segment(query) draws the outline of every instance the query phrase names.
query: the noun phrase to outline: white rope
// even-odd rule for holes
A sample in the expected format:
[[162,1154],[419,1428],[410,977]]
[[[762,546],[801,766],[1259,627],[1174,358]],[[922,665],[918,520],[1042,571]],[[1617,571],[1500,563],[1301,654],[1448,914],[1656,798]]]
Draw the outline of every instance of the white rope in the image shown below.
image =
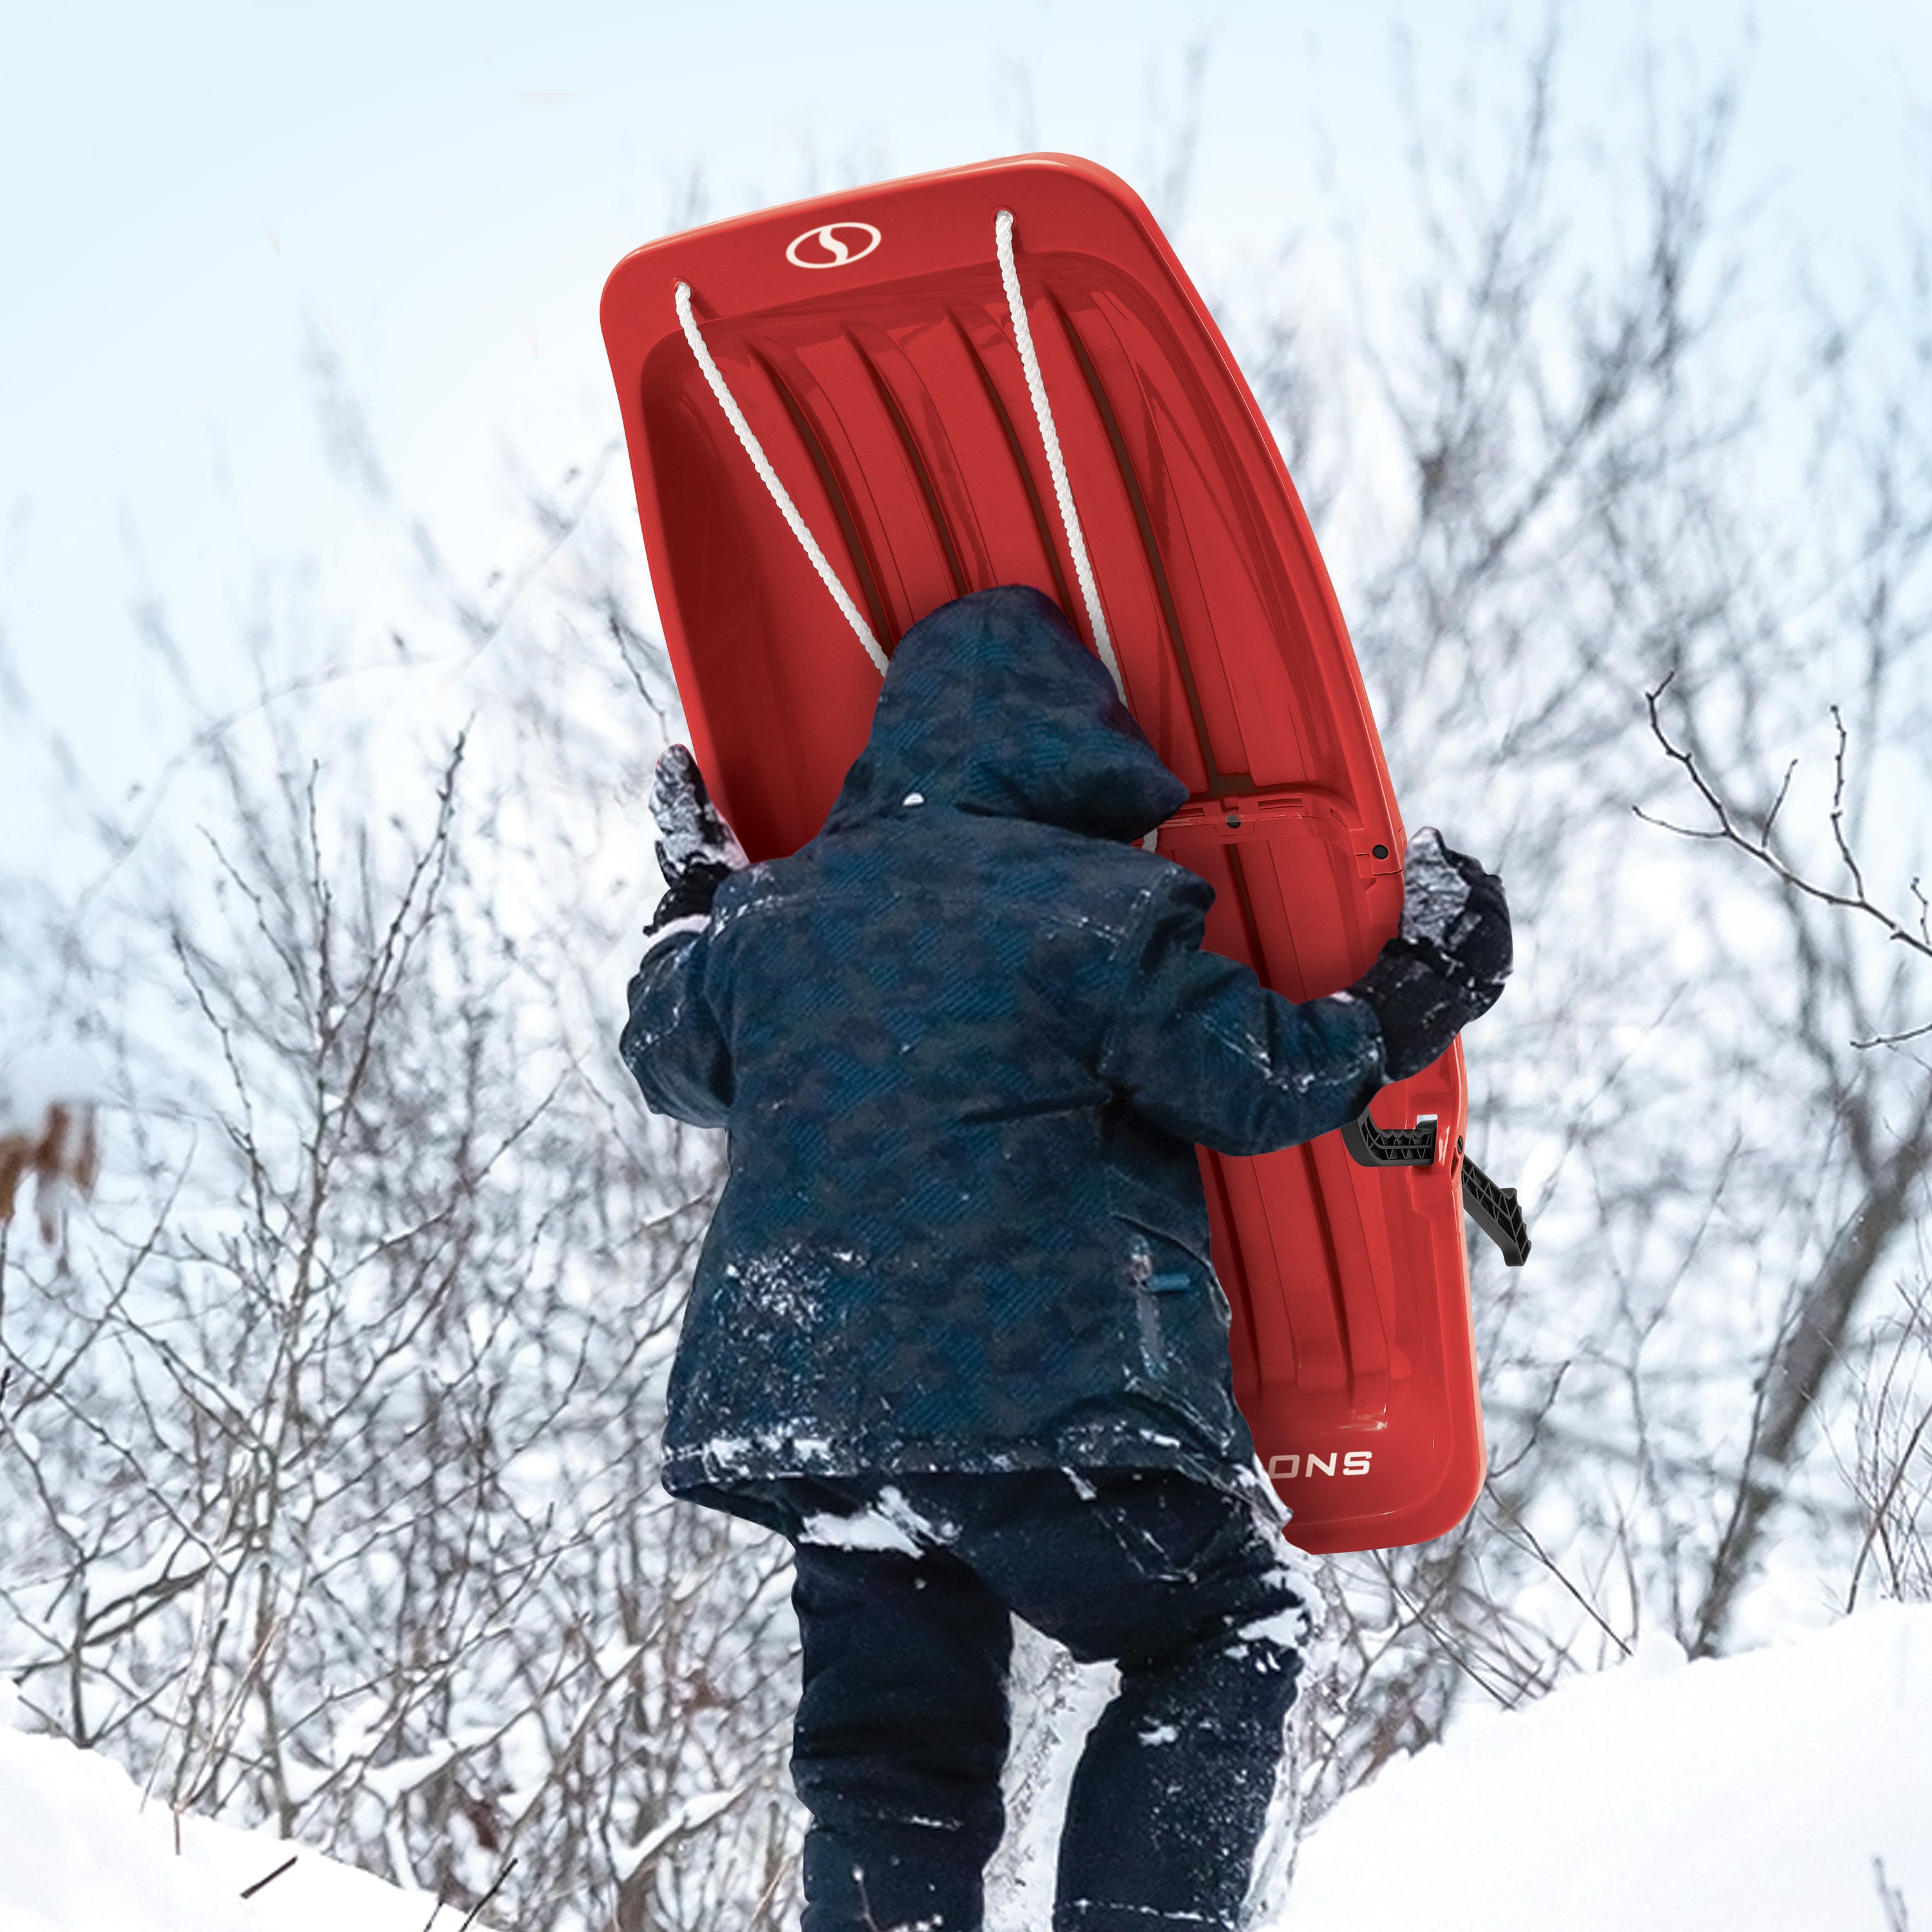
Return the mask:
[[1013,215],[1003,208],[996,216],[996,240],[1003,284],[1024,373],[1053,479],[1058,503],[1099,656],[1110,674],[1124,704],[1126,701],[1125,688],[1103,614],[1027,318],[1015,262],[1012,241]]
[[676,308],[686,339],[715,396],[772,499],[875,666],[883,674],[889,662],[871,628],[817,543],[731,394],[698,329],[693,310],[689,284],[680,281],[675,292]]

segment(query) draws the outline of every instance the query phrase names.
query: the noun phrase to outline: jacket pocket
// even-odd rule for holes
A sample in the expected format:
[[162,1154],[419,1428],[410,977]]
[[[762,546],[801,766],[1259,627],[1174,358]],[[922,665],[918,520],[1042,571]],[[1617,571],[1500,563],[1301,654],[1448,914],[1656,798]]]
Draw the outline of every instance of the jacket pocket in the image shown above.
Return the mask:
[[1158,1261],[1150,1274],[1160,1276],[1191,1266],[1208,1278],[1213,1276],[1208,1219],[1195,1150],[1146,1129],[1118,1108],[1103,1109],[1100,1120],[1100,1146],[1108,1212],[1127,1239],[1148,1243]]
[[1126,1244],[1127,1277],[1135,1288],[1156,1294],[1179,1292],[1196,1288],[1214,1277],[1205,1240],[1190,1238],[1146,1216],[1114,1211],[1112,1217]]

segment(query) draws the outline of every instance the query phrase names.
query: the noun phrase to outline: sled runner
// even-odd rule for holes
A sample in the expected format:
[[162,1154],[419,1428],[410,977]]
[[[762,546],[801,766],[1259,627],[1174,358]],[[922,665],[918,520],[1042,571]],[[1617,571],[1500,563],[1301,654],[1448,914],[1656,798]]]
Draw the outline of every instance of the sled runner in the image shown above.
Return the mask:
[[[1158,849],[1216,887],[1207,940],[1297,1000],[1336,990],[1360,975],[1400,922],[1404,834],[1345,627],[1303,510],[1261,414],[1211,318],[1142,203],[1110,172],[1072,157],[1040,154],[851,190],[674,236],[632,254],[612,273],[602,306],[655,590],[697,758],[751,857],[789,854],[817,832],[868,731],[882,666],[898,636],[938,606],[974,590],[1022,582],[1054,596],[1108,664],[1138,722],[1192,797],[1158,832]],[[1484,1473],[1463,1238],[1464,1180],[1510,1259],[1527,1252],[1514,1202],[1466,1162],[1464,1070],[1459,1045],[1419,1075],[1382,1090],[1370,1120],[1307,1145],[1252,1160],[1202,1154],[1216,1271],[1232,1303],[1234,1389],[1302,1546],[1316,1552],[1394,1546],[1442,1534],[1472,1504]]]

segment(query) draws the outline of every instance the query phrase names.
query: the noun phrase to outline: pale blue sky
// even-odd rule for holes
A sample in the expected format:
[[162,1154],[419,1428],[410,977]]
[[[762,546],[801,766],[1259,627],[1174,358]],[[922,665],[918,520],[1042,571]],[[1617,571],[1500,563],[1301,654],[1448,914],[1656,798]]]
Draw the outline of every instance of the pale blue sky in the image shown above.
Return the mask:
[[[1161,148],[1149,131],[1179,112],[1186,50],[1208,46],[1196,183],[1178,242],[1203,283],[1348,208],[1370,259],[1387,267],[1408,242],[1397,44],[1406,38],[1422,110],[1438,128],[1484,136],[1545,10],[1457,0],[1340,4],[986,0],[971,8],[827,0],[818,5],[374,4],[359,0],[140,5],[0,0],[0,629],[35,698],[116,767],[140,754],[125,610],[139,581],[161,590],[208,650],[236,622],[254,572],[310,552],[345,569],[362,568],[320,454],[304,343],[326,342],[364,404],[401,496],[436,515],[460,563],[482,567],[508,526],[501,452],[514,444],[541,470],[583,456],[615,426],[596,325],[598,290],[620,254],[666,228],[681,180],[701,169],[715,214],[848,178],[910,172],[1038,145],[1090,154],[1154,194]],[[1582,0],[1567,8],[1562,92],[1575,167],[1628,154],[1642,110],[1635,56],[1648,34],[1676,94],[1739,68],[1744,103],[1730,177],[1736,199],[1766,189],[1779,210],[1758,242],[1778,275],[1802,256],[1828,285],[1850,293],[1869,262],[1895,257],[1900,216],[1924,201],[1932,7],[1897,0],[1706,0],[1657,10]]]

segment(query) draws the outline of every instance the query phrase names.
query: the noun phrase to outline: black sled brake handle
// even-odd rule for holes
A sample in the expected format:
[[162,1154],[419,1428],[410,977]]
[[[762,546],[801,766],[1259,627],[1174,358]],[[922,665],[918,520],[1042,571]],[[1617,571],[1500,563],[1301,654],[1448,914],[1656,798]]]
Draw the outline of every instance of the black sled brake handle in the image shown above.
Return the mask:
[[[1463,1204],[1468,1216],[1498,1246],[1506,1265],[1517,1268],[1526,1262],[1532,1244],[1515,1189],[1498,1186],[1466,1154],[1459,1137]],[[1435,1159],[1437,1123],[1433,1116],[1424,1116],[1414,1127],[1378,1127],[1366,1108],[1361,1115],[1340,1130],[1346,1148],[1358,1164],[1372,1168],[1399,1166],[1429,1166]]]

